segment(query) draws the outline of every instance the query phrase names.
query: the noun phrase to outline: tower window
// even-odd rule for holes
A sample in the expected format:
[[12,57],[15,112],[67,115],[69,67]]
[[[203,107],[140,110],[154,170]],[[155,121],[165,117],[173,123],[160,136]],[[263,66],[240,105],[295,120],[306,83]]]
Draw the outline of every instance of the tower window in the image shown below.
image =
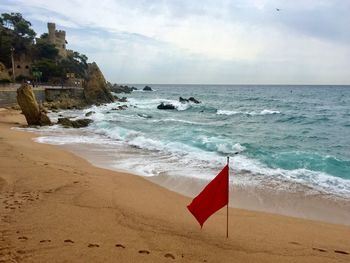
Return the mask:
[[27,65],[24,67],[27,69],[30,67]]
[[22,67],[19,65],[17,65],[17,68],[20,69]]

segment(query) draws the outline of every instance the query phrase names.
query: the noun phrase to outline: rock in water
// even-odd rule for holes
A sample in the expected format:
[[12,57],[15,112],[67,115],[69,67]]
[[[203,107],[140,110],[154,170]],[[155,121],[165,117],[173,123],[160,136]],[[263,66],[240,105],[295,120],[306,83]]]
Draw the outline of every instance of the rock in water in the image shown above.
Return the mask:
[[171,104],[165,104],[162,102],[161,104],[157,106],[157,109],[166,110],[174,110],[175,108],[175,106]]
[[86,117],[91,116],[91,115],[97,113],[94,111],[90,111],[85,114]]
[[73,121],[68,118],[59,118],[57,124],[61,124],[63,127],[68,128],[77,128],[86,127],[92,122],[94,122],[90,119],[81,119],[75,120]]
[[192,102],[196,104],[202,103],[201,102],[197,100],[193,97],[191,97],[187,100]]
[[191,97],[188,99],[180,97],[179,98],[179,102],[184,103],[192,102],[196,104],[202,103],[193,97]]
[[189,101],[189,100],[181,97],[179,97],[179,102],[184,103],[190,102]]
[[105,79],[102,73],[96,63],[95,62],[88,65],[88,69],[87,78],[85,82],[84,83],[84,92],[85,98],[88,104],[96,104],[109,103],[114,101],[114,97],[113,96],[107,87],[107,84]]
[[143,89],[143,91],[153,91],[151,87],[147,86],[146,85]]
[[111,91],[115,93],[130,93],[134,90],[136,90],[138,89],[134,87],[130,87],[126,85],[122,85],[114,84],[113,85],[109,82],[107,82],[107,88]]
[[47,125],[51,125],[51,122],[49,118],[45,113],[43,110],[41,110],[35,98],[34,92],[33,91],[30,85],[26,84],[22,84],[20,88],[17,89],[17,101],[27,121],[28,125],[38,125],[42,126]]

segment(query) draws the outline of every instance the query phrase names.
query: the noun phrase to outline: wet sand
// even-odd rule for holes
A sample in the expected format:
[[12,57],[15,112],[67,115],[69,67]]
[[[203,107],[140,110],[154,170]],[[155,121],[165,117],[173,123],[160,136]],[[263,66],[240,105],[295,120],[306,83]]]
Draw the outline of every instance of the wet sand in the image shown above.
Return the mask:
[[191,199],[166,189],[135,175],[107,170],[95,167],[85,160],[56,146],[34,143],[32,134],[11,129],[24,123],[24,117],[17,111],[1,110],[0,115],[0,262],[350,262],[350,227],[240,209],[230,209],[230,239],[225,239],[226,219],[226,212],[224,208],[209,219],[202,230],[186,208]]

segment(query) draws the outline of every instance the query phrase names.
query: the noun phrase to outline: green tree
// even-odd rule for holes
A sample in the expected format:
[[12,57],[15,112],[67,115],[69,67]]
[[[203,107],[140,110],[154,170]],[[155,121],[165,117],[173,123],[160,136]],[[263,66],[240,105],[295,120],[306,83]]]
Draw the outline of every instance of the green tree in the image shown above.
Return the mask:
[[87,66],[87,61],[88,59],[86,55],[78,53],[79,52],[73,52],[67,56],[67,58],[60,60],[59,64],[65,76],[66,73],[74,73],[77,77],[84,78],[86,74]]
[[11,67],[11,59],[10,55],[12,46],[15,50],[15,54],[29,53],[33,44],[36,33],[31,27],[31,23],[23,18],[20,13],[4,13],[0,15],[0,59],[7,67]]
[[29,40],[33,41],[36,35],[35,31],[34,30],[30,28],[32,26],[30,22],[24,19],[22,15],[19,13],[2,13],[0,19],[0,24],[4,27],[14,31],[15,34],[23,38],[29,39]]
[[36,59],[40,59],[45,58],[49,59],[54,60],[58,59],[58,56],[59,52],[55,45],[42,41],[37,43],[36,44],[33,48],[33,58]]
[[50,80],[50,78],[56,77],[57,78],[62,78],[63,76],[63,74],[62,67],[59,65],[53,60],[45,58],[38,60],[36,60],[33,64],[33,69],[42,73],[42,81],[46,82]]

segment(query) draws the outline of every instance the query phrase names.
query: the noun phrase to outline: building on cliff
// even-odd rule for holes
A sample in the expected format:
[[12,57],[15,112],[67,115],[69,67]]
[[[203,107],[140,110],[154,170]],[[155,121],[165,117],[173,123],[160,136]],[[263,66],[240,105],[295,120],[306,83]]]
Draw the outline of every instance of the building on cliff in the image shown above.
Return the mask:
[[[56,26],[55,23],[48,23],[48,36],[46,40],[50,43],[55,45],[58,50],[61,57],[66,58],[67,56],[66,43],[67,45],[66,36],[66,32],[62,30],[56,30]],[[14,60],[15,68],[14,66],[15,74],[16,78],[32,78],[32,65],[33,61],[31,55],[23,53],[21,54],[15,54]],[[42,39],[36,38],[36,42],[43,41]],[[8,72],[12,75],[11,71]]]
[[[32,60],[31,56],[24,53],[23,53],[15,56],[14,60],[15,64],[14,71],[15,69],[15,76],[18,78],[26,78],[31,77],[32,64]],[[11,74],[12,76],[12,72],[10,72]]]
[[62,30],[56,30],[56,26],[55,23],[49,23],[47,24],[48,28],[48,39],[49,43],[54,44],[59,51],[59,55],[64,58],[68,57],[67,56],[66,43],[67,45],[66,36],[66,32]]

